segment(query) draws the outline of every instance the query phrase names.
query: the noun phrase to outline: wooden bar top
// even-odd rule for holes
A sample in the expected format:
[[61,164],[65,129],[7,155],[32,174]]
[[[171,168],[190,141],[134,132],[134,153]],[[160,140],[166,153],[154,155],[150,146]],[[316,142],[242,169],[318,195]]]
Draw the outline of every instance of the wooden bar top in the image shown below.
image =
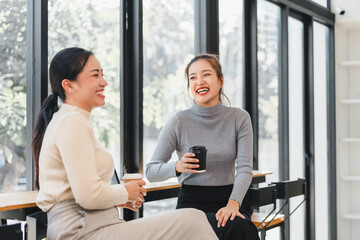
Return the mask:
[[[147,190],[148,191],[156,191],[160,190],[176,188],[180,188],[181,186],[178,182],[176,178],[173,179],[169,181],[151,183],[147,181],[146,180],[146,185],[144,186]],[[253,178],[266,176],[267,175],[272,174],[272,172],[270,171],[265,171],[253,170]]]
[[267,171],[253,170],[253,178],[258,177],[266,176],[267,175],[272,174],[272,173],[271,171]]
[[[27,191],[25,192],[10,193],[4,194],[0,194],[0,212],[3,211],[18,209],[34,207],[37,207],[36,203],[37,191]],[[148,192],[161,190],[174,188],[178,188],[182,187],[176,182],[159,182],[157,183],[147,183],[145,186]]]
[[[37,207],[36,203],[37,191],[27,191],[25,192],[21,192],[4,194],[0,194],[0,212],[2,211],[18,209],[34,207]],[[157,183],[147,183],[145,186],[148,192],[174,188],[178,188],[182,187],[176,182],[159,182]]]
[[[3,211],[18,209],[28,208],[37,206],[36,203],[37,191],[25,191],[27,192],[8,193],[4,194],[0,194],[0,212]],[[148,183],[144,186],[148,192],[169,189],[178,188],[182,187],[180,186],[176,179],[168,181],[151,183],[147,182]],[[263,171],[253,170],[253,178],[265,176],[273,172],[267,171]]]
[[27,191],[25,192],[10,193],[4,194],[0,194],[0,212],[2,211],[18,209],[34,207],[38,206],[36,204],[37,191]]

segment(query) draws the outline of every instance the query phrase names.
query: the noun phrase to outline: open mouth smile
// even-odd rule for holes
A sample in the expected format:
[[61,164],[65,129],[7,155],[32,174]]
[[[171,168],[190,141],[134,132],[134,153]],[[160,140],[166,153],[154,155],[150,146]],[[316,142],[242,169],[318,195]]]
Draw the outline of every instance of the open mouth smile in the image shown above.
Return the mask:
[[200,95],[205,95],[209,90],[209,88],[208,88],[202,87],[204,88],[200,88],[195,91]]
[[104,89],[100,90],[99,90],[95,92],[97,96],[104,98],[105,96],[103,94]]

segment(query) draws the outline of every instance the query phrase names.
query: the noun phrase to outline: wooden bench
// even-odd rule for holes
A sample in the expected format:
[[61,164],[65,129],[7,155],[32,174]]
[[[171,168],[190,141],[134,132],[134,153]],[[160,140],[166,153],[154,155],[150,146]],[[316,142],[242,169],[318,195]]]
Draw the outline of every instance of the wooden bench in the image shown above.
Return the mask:
[[[283,224],[285,220],[285,215],[281,214],[276,214],[278,215],[273,214],[269,215],[266,219],[266,216],[269,214],[264,213],[254,212],[251,217],[251,220],[258,229],[263,229],[266,227],[268,228],[280,226],[280,224]],[[262,224],[261,225],[261,226],[258,225]],[[265,222],[264,220],[265,218]]]

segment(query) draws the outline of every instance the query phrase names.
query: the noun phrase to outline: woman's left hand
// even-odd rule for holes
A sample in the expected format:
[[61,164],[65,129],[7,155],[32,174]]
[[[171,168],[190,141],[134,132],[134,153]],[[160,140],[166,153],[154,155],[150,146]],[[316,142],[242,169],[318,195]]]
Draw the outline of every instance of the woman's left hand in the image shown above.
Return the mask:
[[235,219],[236,216],[240,217],[244,219],[246,218],[239,212],[239,204],[237,201],[230,199],[226,207],[219,209],[215,216],[218,222],[217,226],[218,228],[223,227],[225,227],[226,224],[229,219],[231,220],[231,221]]
[[124,204],[117,205],[117,207],[121,208],[125,208],[129,209],[133,211],[138,211],[137,207],[138,208],[140,208],[142,205],[142,201],[138,200],[136,201],[129,201]]

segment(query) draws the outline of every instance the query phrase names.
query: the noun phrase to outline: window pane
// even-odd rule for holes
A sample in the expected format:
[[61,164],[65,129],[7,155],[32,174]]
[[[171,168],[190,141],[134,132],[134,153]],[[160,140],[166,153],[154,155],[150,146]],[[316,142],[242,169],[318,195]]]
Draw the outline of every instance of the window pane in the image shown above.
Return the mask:
[[[279,95],[278,91],[279,77],[279,58],[280,10],[278,6],[263,0],[259,0],[258,3],[258,57],[258,107],[259,141],[258,139],[259,149],[259,170],[269,170],[274,173],[267,176],[267,182],[279,181],[279,142],[278,133]],[[279,228],[275,228],[267,233],[267,238],[272,239],[279,239]],[[260,212],[267,213],[271,212],[273,205],[260,207]]]
[[328,234],[329,229],[328,222],[323,219],[329,219],[328,214],[329,200],[328,167],[328,151],[327,144],[328,140],[327,129],[327,79],[328,75],[327,68],[327,57],[328,55],[327,48],[328,28],[321,24],[314,22],[314,29],[314,88],[315,96],[314,100],[315,148],[315,193],[316,191],[315,200],[316,239],[329,239]]
[[0,193],[8,193],[22,191],[26,191],[26,165],[25,161],[26,137],[26,61],[25,57],[26,53],[26,0],[19,0],[15,1],[0,1],[0,41],[1,45],[0,56]]
[[[187,82],[184,76],[184,68],[188,61],[193,57],[194,49],[194,0],[169,0],[165,1],[157,0],[143,0],[143,41],[144,59],[143,106],[143,159],[144,173],[146,165],[150,160],[156,145],[158,136],[161,129],[169,118],[176,112],[188,108],[191,104],[191,100],[187,91]],[[151,213],[151,204],[144,203],[144,216]],[[175,209],[173,202],[169,198],[168,206],[163,209]],[[179,160],[175,152],[174,152],[171,161]]]
[[220,39],[220,60],[224,76],[224,80],[226,83],[224,86],[224,91],[231,101],[231,106],[243,108],[243,1],[233,0],[222,0],[219,6],[219,17]]
[[312,0],[315,2],[325,7],[327,7],[327,0]]
[[266,178],[269,182],[279,180],[279,153],[278,130],[278,105],[278,89],[279,77],[278,73],[279,69],[279,34],[280,8],[275,5],[263,0],[258,1],[258,77],[259,81],[258,85],[259,129],[259,169],[272,171],[273,173]]
[[97,108],[92,111],[91,123],[94,128],[95,134],[105,147],[112,154],[116,169],[120,171],[120,93],[119,89],[120,85],[120,27],[120,6],[118,1],[106,0],[48,0],[48,14],[49,20],[48,33],[49,63],[55,54],[60,50],[67,47],[79,47],[93,51],[96,57],[100,62],[104,71],[104,77],[107,81],[108,85],[105,90],[106,99],[105,107]]
[[[304,136],[304,90],[303,86],[304,80],[304,63],[303,65],[304,57],[303,53],[304,45],[303,37],[304,31],[304,27],[302,22],[290,17],[289,20],[289,29],[288,33],[289,45],[289,50],[288,54],[289,62],[289,84],[288,88],[289,100],[289,172],[290,180],[294,180],[305,177]],[[290,238],[296,240],[305,239],[304,233],[305,229],[304,223],[305,221],[305,204],[303,204],[291,215],[290,222]],[[290,212],[297,207],[305,197],[301,196],[290,199]]]

